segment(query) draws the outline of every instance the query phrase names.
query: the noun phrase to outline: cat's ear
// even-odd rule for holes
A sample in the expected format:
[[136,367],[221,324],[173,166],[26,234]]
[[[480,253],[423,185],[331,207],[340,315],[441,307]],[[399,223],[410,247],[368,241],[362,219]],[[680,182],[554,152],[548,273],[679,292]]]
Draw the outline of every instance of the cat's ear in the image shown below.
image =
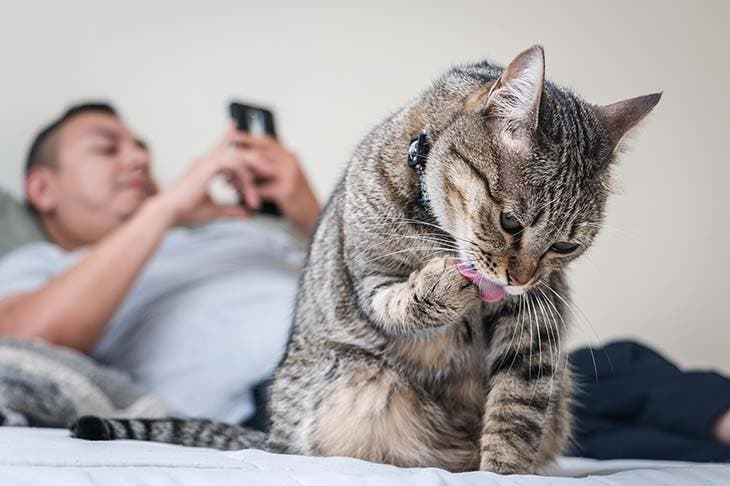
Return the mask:
[[517,137],[530,136],[535,133],[538,124],[540,104],[544,85],[544,52],[542,46],[534,46],[519,54],[508,66],[496,82],[492,85],[487,97],[485,112],[488,118],[504,125],[512,135]]
[[610,105],[594,107],[594,111],[606,130],[609,138],[609,142],[611,146],[611,151],[615,152],[622,140],[630,130],[638,124],[654,107],[659,101],[662,95],[662,92],[624,100]]

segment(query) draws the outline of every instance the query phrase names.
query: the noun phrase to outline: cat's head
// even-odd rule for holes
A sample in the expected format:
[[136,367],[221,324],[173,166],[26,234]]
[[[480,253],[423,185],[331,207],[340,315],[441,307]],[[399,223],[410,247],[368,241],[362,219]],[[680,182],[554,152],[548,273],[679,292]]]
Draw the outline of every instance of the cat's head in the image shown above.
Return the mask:
[[544,55],[541,47],[535,46],[517,56],[496,81],[490,82],[468,96],[461,113],[433,143],[426,168],[426,186],[432,211],[441,225],[454,236],[460,250],[460,271],[479,284],[483,301],[496,301],[508,294],[518,295],[532,288],[538,281],[581,255],[591,244],[603,220],[605,203],[609,193],[609,172],[623,138],[659,101],[660,93],[639,97],[606,106],[591,105],[569,91],[544,81]]

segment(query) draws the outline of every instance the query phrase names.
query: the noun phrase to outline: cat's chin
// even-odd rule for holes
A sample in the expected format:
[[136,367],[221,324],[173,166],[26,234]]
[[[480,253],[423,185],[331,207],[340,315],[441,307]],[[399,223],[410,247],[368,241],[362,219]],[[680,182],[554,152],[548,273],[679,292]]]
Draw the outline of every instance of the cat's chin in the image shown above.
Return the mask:
[[465,277],[469,279],[478,287],[481,300],[492,303],[499,301],[507,295],[507,293],[504,286],[496,283],[479,273],[471,263],[462,261],[457,266],[459,272]]

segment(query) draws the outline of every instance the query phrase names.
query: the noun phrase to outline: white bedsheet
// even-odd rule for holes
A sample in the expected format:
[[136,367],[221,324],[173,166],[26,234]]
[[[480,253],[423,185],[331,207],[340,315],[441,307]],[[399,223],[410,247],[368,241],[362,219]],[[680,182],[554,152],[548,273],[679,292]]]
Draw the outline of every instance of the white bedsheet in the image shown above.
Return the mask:
[[501,476],[491,473],[478,472],[454,474],[438,469],[405,469],[339,457],[324,458],[278,455],[255,450],[229,452],[134,441],[91,442],[70,438],[67,431],[61,430],[0,427],[0,486],[21,485],[97,485],[112,486],[125,484],[156,485],[290,485],[294,486],[363,485],[445,485],[449,486],[486,485],[616,485],[625,486],[656,485],[730,485],[730,465],[644,461],[601,461],[573,458],[562,458],[551,476]]

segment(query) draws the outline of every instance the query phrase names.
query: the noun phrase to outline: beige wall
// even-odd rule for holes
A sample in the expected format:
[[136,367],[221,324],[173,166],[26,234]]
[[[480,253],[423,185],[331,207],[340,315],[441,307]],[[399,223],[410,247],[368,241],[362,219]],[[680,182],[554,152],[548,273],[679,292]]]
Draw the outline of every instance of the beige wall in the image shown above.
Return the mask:
[[164,184],[170,181],[194,155],[209,147],[224,124],[225,102],[232,97],[269,103],[277,110],[282,138],[299,153],[322,198],[331,190],[350,152],[369,127],[429,84],[431,79],[452,64],[487,57],[502,62],[535,42],[545,45],[548,77],[571,87],[593,102],[604,103],[664,89],[664,97],[616,171],[622,188],[610,203],[607,223],[617,229],[604,231],[598,243],[572,271],[574,298],[590,322],[577,325],[573,342],[598,342],[617,337],[638,337],[657,346],[687,365],[730,369],[730,263],[730,158],[727,153],[730,124],[728,40],[729,2],[610,1],[596,2],[334,2],[233,2],[126,1],[0,2],[0,185],[19,193],[20,165],[32,132],[71,101],[101,97],[115,101],[132,124],[151,142],[157,159],[156,172]]

